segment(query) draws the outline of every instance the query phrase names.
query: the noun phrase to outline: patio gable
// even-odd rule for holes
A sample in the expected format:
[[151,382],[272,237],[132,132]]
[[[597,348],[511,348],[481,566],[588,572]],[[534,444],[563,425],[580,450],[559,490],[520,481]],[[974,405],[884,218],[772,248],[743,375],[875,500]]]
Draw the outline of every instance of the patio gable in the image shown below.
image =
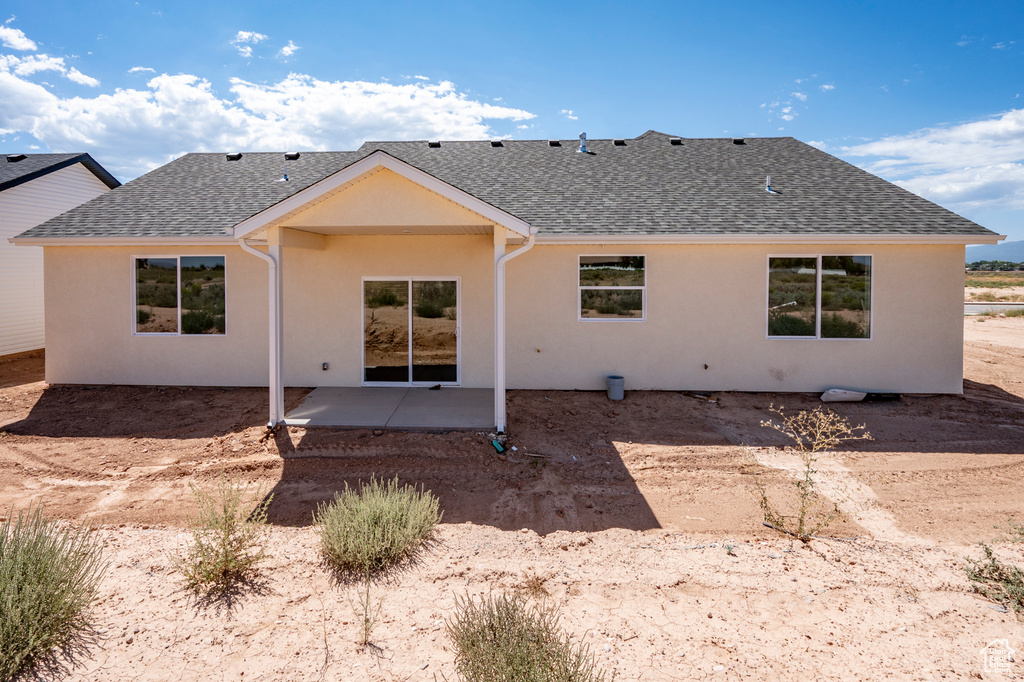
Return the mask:
[[523,241],[531,234],[530,225],[521,219],[382,151],[376,151],[309,187],[235,225],[231,232],[235,239],[263,238],[271,228],[290,227],[320,234],[401,234],[415,226],[418,234],[485,234],[495,232],[496,227],[505,228],[497,232]]
[[282,221],[280,226],[323,234],[480,234],[492,234],[494,226],[493,221],[387,168],[378,167],[334,192],[311,201],[306,208]]

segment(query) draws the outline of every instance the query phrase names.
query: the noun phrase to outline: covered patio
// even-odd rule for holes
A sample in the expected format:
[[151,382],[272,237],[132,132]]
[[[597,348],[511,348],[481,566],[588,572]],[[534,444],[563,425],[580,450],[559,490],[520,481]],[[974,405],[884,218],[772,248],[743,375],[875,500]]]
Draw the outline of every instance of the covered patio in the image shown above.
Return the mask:
[[337,427],[437,431],[494,429],[494,389],[446,387],[437,389],[419,387],[368,387],[320,387],[313,390],[300,405],[286,414],[284,421],[285,425],[312,427]]
[[[537,230],[524,221],[379,150],[234,226],[232,233],[242,250],[265,261],[268,267],[269,374],[270,410],[268,425],[364,427],[414,430],[487,429],[505,430],[505,264],[534,246]],[[285,329],[284,306],[285,270],[299,295],[290,299],[289,344],[293,350],[286,379],[284,353]],[[300,407],[285,414],[282,392],[287,381],[296,386],[317,386]],[[352,325],[351,304],[361,311],[361,326]],[[493,300],[479,295],[493,286]],[[428,303],[437,303],[437,311],[427,313]],[[464,306],[463,279],[468,290]]]

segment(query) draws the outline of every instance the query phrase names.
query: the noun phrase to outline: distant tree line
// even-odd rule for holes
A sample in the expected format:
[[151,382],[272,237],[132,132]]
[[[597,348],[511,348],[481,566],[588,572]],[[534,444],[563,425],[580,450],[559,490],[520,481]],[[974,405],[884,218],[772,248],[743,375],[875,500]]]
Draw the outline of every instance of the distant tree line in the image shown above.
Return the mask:
[[978,261],[967,264],[966,267],[967,271],[1024,271],[1024,262],[1012,262],[995,260],[997,261]]

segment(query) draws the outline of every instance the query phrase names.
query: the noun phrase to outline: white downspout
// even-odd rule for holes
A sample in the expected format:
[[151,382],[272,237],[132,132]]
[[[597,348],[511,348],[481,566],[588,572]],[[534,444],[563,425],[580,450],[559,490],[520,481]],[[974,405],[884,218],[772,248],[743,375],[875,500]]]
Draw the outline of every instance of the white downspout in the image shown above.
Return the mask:
[[268,264],[269,281],[268,286],[269,350],[269,417],[268,428],[274,428],[284,420],[284,396],[282,376],[283,372],[282,349],[283,333],[281,318],[280,246],[268,245],[268,254],[251,247],[244,238],[239,238],[239,245],[245,251],[265,260]]
[[[529,236],[525,244],[512,252],[496,257],[495,268],[495,336],[494,343],[495,355],[494,366],[495,370],[494,391],[495,429],[500,433],[505,431],[507,418],[506,411],[506,381],[505,366],[506,362],[505,345],[505,264],[510,260],[528,251],[534,246],[537,228],[531,227]],[[504,251],[504,244],[499,247]]]

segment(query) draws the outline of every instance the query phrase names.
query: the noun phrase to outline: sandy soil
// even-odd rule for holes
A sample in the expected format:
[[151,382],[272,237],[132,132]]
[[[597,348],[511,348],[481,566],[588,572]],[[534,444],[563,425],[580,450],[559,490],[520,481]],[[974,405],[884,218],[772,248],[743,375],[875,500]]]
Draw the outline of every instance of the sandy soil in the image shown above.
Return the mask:
[[990,300],[1011,302],[1020,301],[1024,301],[1024,286],[1018,287],[965,287],[965,301],[988,301]]
[[[777,434],[757,426],[772,402],[794,409],[819,405],[815,396],[725,393],[708,400],[679,393],[631,393],[619,404],[590,392],[511,392],[512,457],[499,458],[480,433],[422,434],[290,429],[262,443],[265,390],[45,386],[38,356],[0,364],[0,510],[41,501],[51,515],[98,522],[110,564],[95,611],[99,635],[86,656],[74,664],[71,679],[329,679],[413,680],[454,679],[451,648],[440,622],[452,612],[454,596],[512,589],[532,572],[546,576],[550,598],[561,604],[564,626],[592,647],[602,664],[623,679],[955,679],[984,676],[979,650],[995,638],[1007,638],[1018,652],[1024,651],[1024,624],[971,594],[963,572],[964,556],[979,556],[974,542],[994,539],[1009,516],[1024,522],[1024,318],[966,318],[964,396],[904,396],[902,401],[835,405],[837,411],[867,426],[876,437],[820,463],[821,491],[841,503],[847,516],[822,539],[805,549],[764,528],[749,485],[753,475],[763,476],[772,492],[784,490],[795,459]],[[371,475],[400,476],[438,493],[445,516],[437,547],[387,589],[375,649],[359,649],[350,589],[331,584],[319,561],[310,521],[314,507],[343,485]],[[188,541],[181,528],[193,508],[189,485],[210,486],[224,469],[273,492],[271,559],[262,588],[228,605],[197,605],[183,592],[170,560]],[[1002,558],[1024,566],[1024,546],[998,543]],[[290,388],[285,399],[294,406],[306,391]],[[1014,673],[1024,678],[1019,652]]]

